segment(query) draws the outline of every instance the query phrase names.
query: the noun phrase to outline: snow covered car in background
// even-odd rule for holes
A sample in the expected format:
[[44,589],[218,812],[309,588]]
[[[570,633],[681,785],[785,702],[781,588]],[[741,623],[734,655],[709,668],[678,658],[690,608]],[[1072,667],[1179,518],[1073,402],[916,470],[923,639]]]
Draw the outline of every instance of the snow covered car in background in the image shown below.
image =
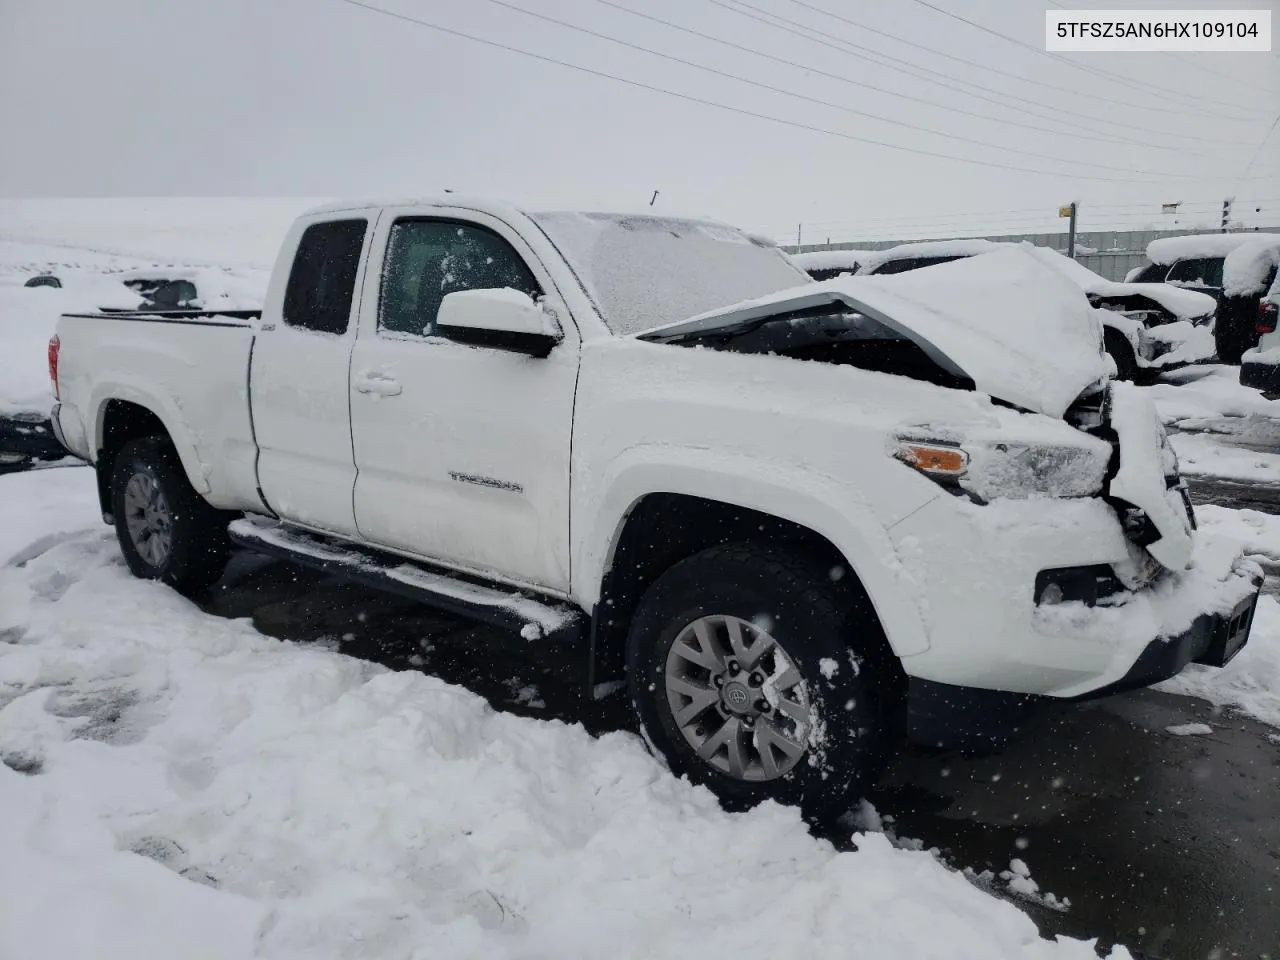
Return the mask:
[[8,350],[0,356],[0,474],[16,472],[65,458],[65,451],[54,435],[49,419],[50,398],[47,374],[47,346],[59,314],[71,310],[94,310],[106,313],[255,308],[261,306],[263,282],[250,271],[235,272],[214,267],[180,267],[105,270],[68,266],[26,278],[21,284],[0,282],[0,315],[7,326]]
[[1116,363],[1118,380],[1146,380],[1156,374],[1193,364],[1211,362],[1215,356],[1213,322],[1217,304],[1213,298],[1203,293],[1159,283],[1120,282],[1108,280],[1055,250],[1026,244],[1030,251],[1073,282],[1085,293],[1091,305],[1102,310],[1105,348]]
[[816,280],[825,280],[847,271],[839,268],[857,262],[857,276],[897,274],[1015,247],[1026,248],[1078,286],[1093,306],[1103,310],[1104,346],[1116,364],[1118,379],[1132,381],[1214,358],[1214,346],[1211,323],[1217,303],[1210,297],[1191,291],[1182,291],[1160,284],[1135,284],[1110,281],[1052,249],[1026,244],[1014,244],[975,239],[901,244],[881,251],[820,251],[791,257]]
[[54,435],[49,418],[50,395],[47,376],[48,341],[60,312],[82,306],[132,308],[140,305],[140,297],[118,282],[99,275],[41,273],[27,278],[19,286],[16,281],[0,285],[0,322],[5,325],[6,349],[0,353],[0,474],[16,472],[66,458],[66,452]]
[[[1164,283],[1212,296],[1218,304],[1214,330],[1216,355],[1221,363],[1240,364],[1242,354],[1257,341],[1253,328],[1259,294],[1267,288],[1269,281],[1258,283],[1252,297],[1242,294],[1235,283],[1229,291],[1225,286],[1226,261],[1239,247],[1280,246],[1280,235],[1240,232],[1159,238],[1149,243],[1146,253],[1151,264],[1130,272],[1125,280],[1143,283]],[[1242,277],[1249,269],[1241,264],[1244,269],[1237,272],[1236,277]]]
[[993,251],[1009,245],[983,239],[974,238],[915,242],[901,244],[871,252],[861,260],[857,275],[864,276],[897,274],[930,266],[934,266]]
[[815,280],[822,281],[833,279],[844,274],[855,274],[865,260],[874,255],[872,251],[849,249],[839,249],[790,254],[790,259]]
[[1241,366],[1240,381],[1242,385],[1262,391],[1265,397],[1272,400],[1280,399],[1280,332],[1277,328],[1280,317],[1280,276],[1272,282],[1268,295],[1260,300],[1257,313],[1256,330],[1259,339],[1257,346],[1243,354]]
[[284,240],[262,314],[64,315],[50,348],[55,428],[70,452],[95,464],[102,510],[133,573],[197,592],[221,576],[233,543],[331,571],[514,629],[546,657],[585,652],[585,690],[597,697],[624,688],[646,740],[671,766],[739,808],[770,798],[818,812],[848,809],[900,743],[908,698],[994,691],[1074,700],[1157,682],[1195,662],[1222,666],[1247,643],[1261,575],[1232,542],[1200,531],[1165,433],[1151,403],[1131,385],[1110,382],[1099,317],[1072,283],[1019,247],[898,277],[848,277],[814,283],[775,247],[721,224],[640,215],[529,213],[496,202],[449,199],[324,206],[299,219]]

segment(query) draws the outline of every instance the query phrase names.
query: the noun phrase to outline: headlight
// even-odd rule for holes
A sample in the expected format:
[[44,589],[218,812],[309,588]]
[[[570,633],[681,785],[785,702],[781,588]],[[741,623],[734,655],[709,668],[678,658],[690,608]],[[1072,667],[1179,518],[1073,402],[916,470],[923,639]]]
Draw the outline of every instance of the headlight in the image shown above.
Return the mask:
[[893,452],[895,457],[928,477],[958,492],[967,493],[983,501],[999,499],[1024,499],[1037,496],[1068,498],[1092,496],[1102,491],[1111,455],[1111,446],[1104,441],[1078,433],[1079,441],[1067,443],[983,440],[970,438],[954,443],[900,435]]

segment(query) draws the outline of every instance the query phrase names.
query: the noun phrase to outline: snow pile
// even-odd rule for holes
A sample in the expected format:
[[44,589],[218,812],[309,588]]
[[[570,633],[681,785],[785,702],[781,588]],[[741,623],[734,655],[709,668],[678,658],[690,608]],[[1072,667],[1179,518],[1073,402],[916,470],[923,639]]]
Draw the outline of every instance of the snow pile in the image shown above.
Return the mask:
[[1239,246],[1226,256],[1223,269],[1223,294],[1230,297],[1262,296],[1276,278],[1277,270],[1280,265],[1280,235],[1269,241],[1260,241]]
[[[1266,401],[1257,390],[1239,384],[1239,367],[1221,365],[1203,365],[1163,375],[1162,382],[1141,389],[1154,400],[1164,424],[1193,429],[1207,421],[1227,417],[1251,417],[1280,418],[1280,401]],[[1180,435],[1174,437],[1175,446],[1187,438]]]
[[1165,728],[1166,732],[1174,736],[1207,736],[1212,735],[1213,729],[1210,725],[1202,723],[1185,723],[1187,724],[1172,725]]
[[1271,563],[1280,564],[1280,516],[1249,509],[1232,509],[1210,504],[1196,506],[1197,521],[1200,527],[1231,538],[1240,544],[1245,553]]
[[805,271],[819,270],[845,270],[853,272],[869,258],[876,255],[874,251],[854,249],[812,251],[790,255],[790,259]]
[[1146,253],[1149,260],[1157,264],[1171,264],[1180,259],[1224,257],[1241,245],[1265,241],[1280,244],[1280,234],[1239,232],[1241,233],[1211,233],[1154,239],[1149,243]]
[[737,957],[840,956],[1046,960],[1094,958],[1086,942],[1039,940],[1032,921],[1011,904],[990,897],[925,853],[895,849],[883,835],[857,835],[854,852],[840,853],[808,834],[794,810],[768,805],[746,814],[726,815],[707,792],[671,778],[629,733],[593,738],[577,727],[496,713],[470,692],[415,673],[395,673],[323,650],[267,640],[245,622],[210,618],[164,587],[129,578],[109,532],[99,525],[29,547],[41,524],[26,517],[46,500],[88,517],[94,509],[93,475],[77,468],[59,472],[56,484],[26,474],[0,479],[0,557],[19,553],[24,564],[0,566],[0,756],[0,952],[14,959],[112,955],[131,960],[264,957],[685,957],[694,943]]
[[875,251],[870,251],[861,262],[859,273],[865,275],[874,273],[878,268],[888,262],[913,258],[958,257],[969,257],[991,252],[1011,245],[1010,244],[974,238],[966,239],[941,240],[906,243]]
[[1176,433],[1170,439],[1180,463],[1180,472],[1185,476],[1209,477],[1240,482],[1250,482],[1274,485],[1280,477],[1280,454],[1258,451],[1243,445],[1235,445],[1224,439],[1208,433]]

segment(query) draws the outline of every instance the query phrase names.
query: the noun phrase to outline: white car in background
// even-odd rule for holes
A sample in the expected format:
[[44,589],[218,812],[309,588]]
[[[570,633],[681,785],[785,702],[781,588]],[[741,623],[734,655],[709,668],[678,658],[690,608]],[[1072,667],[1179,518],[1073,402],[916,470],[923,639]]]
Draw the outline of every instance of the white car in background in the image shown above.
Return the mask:
[[1050,248],[977,239],[960,239],[902,244],[877,251],[853,250],[816,251],[792,255],[792,259],[818,281],[847,273],[862,276],[895,275],[1015,247],[1025,248],[1080,288],[1093,306],[1099,308],[1104,331],[1104,347],[1115,363],[1118,379],[1130,381],[1149,379],[1162,372],[1213,360],[1215,348],[1211,326],[1217,302],[1205,294],[1157,283],[1112,282]]

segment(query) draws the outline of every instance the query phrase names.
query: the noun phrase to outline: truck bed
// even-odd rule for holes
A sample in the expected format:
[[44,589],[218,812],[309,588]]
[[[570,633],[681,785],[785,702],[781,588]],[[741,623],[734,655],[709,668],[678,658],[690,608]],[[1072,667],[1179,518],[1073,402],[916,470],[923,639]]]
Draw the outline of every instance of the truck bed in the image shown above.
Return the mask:
[[58,324],[60,400],[58,426],[69,449],[88,460],[96,460],[106,430],[135,414],[132,405],[151,411],[163,422],[196,489],[215,506],[230,509],[262,509],[256,478],[256,447],[250,410],[248,378],[259,311],[234,310],[214,311],[177,310],[173,311],[110,311],[64,314]]

